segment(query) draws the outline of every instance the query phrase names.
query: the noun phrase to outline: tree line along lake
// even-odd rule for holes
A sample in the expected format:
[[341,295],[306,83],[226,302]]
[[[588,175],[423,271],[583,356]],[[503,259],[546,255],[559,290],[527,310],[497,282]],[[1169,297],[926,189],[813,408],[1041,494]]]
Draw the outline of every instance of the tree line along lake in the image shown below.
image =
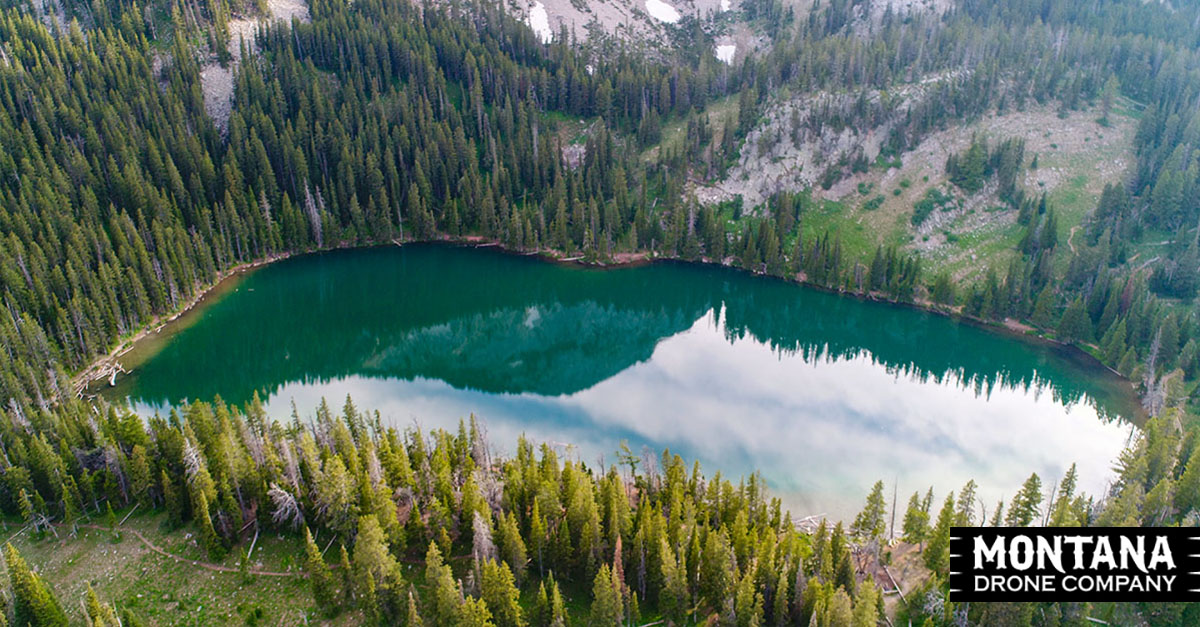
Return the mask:
[[614,463],[622,441],[635,452],[668,448],[728,477],[760,470],[772,492],[798,515],[851,516],[878,478],[905,494],[933,486],[940,494],[975,478],[987,506],[1014,492],[1031,471],[1053,481],[1078,462],[1081,490],[1102,492],[1114,459],[1134,429],[1139,407],[1129,384],[1075,349],[1026,339],[917,309],[843,296],[716,266],[666,262],[606,270],[553,263],[485,248],[421,244],[335,251],[289,258],[243,276],[177,321],[140,341],[120,359],[130,373],[102,392],[110,399],[127,399],[140,413],[163,412],[190,399],[247,403],[257,392],[272,416],[284,419],[297,407],[304,420],[324,397],[335,408],[350,394],[359,407],[379,411],[386,425],[452,428],[473,413],[485,425],[492,442],[511,447],[519,434],[558,446],[591,465]]

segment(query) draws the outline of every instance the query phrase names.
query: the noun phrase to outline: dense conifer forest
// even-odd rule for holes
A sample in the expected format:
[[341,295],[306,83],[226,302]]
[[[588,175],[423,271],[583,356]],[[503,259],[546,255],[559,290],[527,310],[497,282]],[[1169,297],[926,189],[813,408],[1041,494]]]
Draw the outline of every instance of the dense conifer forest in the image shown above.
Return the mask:
[[[949,528],[955,524],[1141,525],[1198,524],[1200,479],[1195,409],[1200,343],[1194,304],[1200,281],[1200,7],[1129,0],[964,0],[944,15],[885,16],[863,31],[864,0],[828,0],[804,15],[778,0],[746,0],[741,10],[772,44],[730,67],[712,57],[712,36],[697,20],[680,23],[672,50],[612,39],[542,43],[525,24],[491,3],[311,0],[311,21],[267,26],[243,46],[230,118],[219,126],[206,112],[199,73],[211,55],[228,64],[228,19],[264,8],[227,2],[64,2],[65,26],[43,21],[41,3],[4,0],[0,14],[0,389],[0,510],[40,536],[62,534],[136,506],[161,511],[169,526],[191,528],[214,561],[242,551],[260,526],[298,539],[316,612],[376,624],[596,625],[669,623],[875,625],[883,618],[881,568],[890,558],[881,484],[854,525],[800,530],[754,475],[740,482],[708,476],[670,452],[596,468],[521,441],[513,458],[495,459],[474,421],[454,433],[397,432],[347,401],[342,412],[317,407],[314,420],[273,420],[256,404],[231,408],[218,399],[150,418],[77,397],[76,374],[134,334],[184,306],[238,264],[335,247],[449,238],[497,241],[509,248],[608,263],[632,253],[716,262],[989,321],[1011,320],[1081,348],[1137,383],[1152,418],[1119,461],[1110,494],[1079,495],[1071,475],[1048,489],[1036,474],[985,522],[971,483],[954,495],[913,494],[897,536],[919,547],[933,578],[899,610],[916,624],[1076,624],[1106,608],[1075,604],[955,605],[944,598]],[[1018,138],[979,139],[944,164],[948,179],[965,194],[994,184],[1025,232],[1010,262],[970,285],[924,271],[919,253],[882,244],[864,259],[845,253],[840,233],[805,227],[813,194],[779,191],[758,207],[726,208],[697,202],[688,185],[726,172],[770,100],[782,92],[850,95],[791,129],[795,137],[874,123],[891,114],[887,101],[867,94],[937,75],[934,97],[907,111],[886,139],[880,160],[898,158],[934,131],[993,112],[1049,105],[1065,114],[1098,104],[1106,120],[1116,97],[1139,104],[1133,163],[1124,182],[1108,186],[1071,243],[1060,241],[1054,203],[1016,183],[1037,160]],[[77,599],[59,599],[10,545],[5,555],[11,585],[0,618],[21,625],[62,625]],[[82,602],[89,624],[139,624],[143,619],[90,593]],[[1188,624],[1200,619],[1185,605],[1144,605],[1136,610],[1150,624]],[[566,161],[560,128],[569,120],[593,121],[580,162]],[[861,155],[847,155],[822,173],[823,186],[874,166]],[[910,224],[919,225],[951,200],[931,193],[915,205]],[[702,111],[722,98],[739,104],[718,129]],[[1154,260],[1130,252],[1148,239],[1165,239]],[[684,127],[682,143],[661,143],[667,123]],[[398,567],[406,559],[423,565],[418,576]],[[588,602],[569,606],[564,590]]]
[[[704,31],[674,59],[645,53],[626,43],[541,45],[526,27],[492,5],[417,6],[404,2],[312,4],[312,22],[270,28],[253,44],[262,50],[239,67],[229,128],[221,130],[204,112],[196,34],[179,14],[169,35],[136,6],[73,7],[81,16],[64,32],[50,32],[26,6],[7,9],[0,24],[3,161],[2,271],[6,303],[3,393],[16,413],[69,395],[69,376],[159,315],[176,310],[230,266],[282,253],[395,240],[479,236],[519,250],[550,250],[601,261],[627,250],[731,262],[752,270],[890,298],[936,302],[986,320],[1017,318],[1068,341],[1098,344],[1096,355],[1125,374],[1153,360],[1156,377],[1180,365],[1191,375],[1198,364],[1191,311],[1163,305],[1196,294],[1197,239],[1186,235],[1200,217],[1190,199],[1199,178],[1194,160],[1195,38],[1158,7],[1111,1],[1079,13],[1073,3],[966,3],[937,23],[886,18],[869,39],[846,26],[857,4],[833,1],[799,24],[774,4],[750,3],[749,12],[785,24],[769,54],[727,69],[702,56]],[[1030,233],[1009,268],[996,268],[978,285],[950,286],[950,277],[923,275],[919,258],[903,250],[880,250],[873,259],[848,259],[837,234],[803,229],[811,196],[782,193],[748,214],[733,235],[711,205],[700,206],[682,194],[688,179],[727,165],[771,90],[862,90],[887,87],[903,77],[952,72],[928,110],[912,110],[887,140],[886,154],[899,154],[933,129],[988,112],[1050,101],[1066,111],[1120,92],[1147,105],[1138,123],[1132,179],[1106,193],[1086,223],[1087,238],[1063,269],[1052,263],[1057,242],[1054,207],[1012,185],[1025,157],[1018,143],[981,146],[946,164],[954,183],[967,192],[996,177]],[[556,116],[599,119],[581,164],[568,166],[554,128]],[[1147,230],[1177,234],[1149,276],[1128,264],[1127,248]],[[694,111],[726,94],[738,94],[739,112],[716,137]],[[810,118],[810,124],[867,125],[884,105],[862,98],[853,107]],[[688,142],[646,161],[640,150],[656,141],[666,119],[688,119]],[[219,18],[231,9],[215,2],[202,12]]]
[[[938,581],[948,573],[950,527],[955,525],[1054,526],[1195,525],[1200,503],[1200,439],[1194,429],[1180,440],[1174,412],[1152,419],[1120,458],[1112,495],[1088,495],[1077,491],[1074,467],[1055,485],[1047,486],[1033,473],[1008,503],[981,503],[972,480],[955,494],[913,493],[903,514],[878,482],[852,524],[799,525],[754,475],[734,483],[673,455],[619,451],[610,465],[596,468],[521,438],[512,457],[498,457],[473,417],[454,432],[384,427],[379,414],[360,410],[348,396],[340,412],[322,403],[312,419],[271,420],[257,399],[244,408],[200,401],[152,418],[73,401],[52,412],[36,412],[29,424],[4,423],[0,429],[7,464],[0,488],[0,510],[21,520],[25,530],[49,542],[97,522],[115,529],[117,512],[138,506],[163,512],[163,526],[191,529],[211,561],[243,554],[260,530],[293,536],[304,549],[303,574],[308,580],[315,620],[347,613],[368,624],[447,625],[683,624],[790,625],[875,625],[883,619],[881,590],[895,590],[885,566],[892,558],[891,537],[919,548],[924,566],[934,575],[920,589],[909,590],[899,615],[920,624],[1074,624],[1089,616],[1113,616],[1112,604],[953,604]],[[61,604],[9,545],[6,555],[12,587],[6,608],[17,624],[66,624]],[[1139,614],[1154,625],[1190,624],[1197,616],[1189,604],[1141,604]],[[90,597],[85,606],[93,624],[110,624],[118,610]],[[121,624],[141,624],[142,618],[126,610]],[[587,601],[567,607],[567,593]],[[400,563],[421,564],[423,569],[403,571]]]

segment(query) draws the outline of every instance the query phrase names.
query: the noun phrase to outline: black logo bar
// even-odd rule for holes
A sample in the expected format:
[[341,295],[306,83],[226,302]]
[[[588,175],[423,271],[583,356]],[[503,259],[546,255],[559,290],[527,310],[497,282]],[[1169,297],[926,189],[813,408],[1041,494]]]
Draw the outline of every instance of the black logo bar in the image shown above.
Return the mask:
[[953,527],[950,545],[950,601],[1200,601],[1200,529],[1176,528],[999,528]]

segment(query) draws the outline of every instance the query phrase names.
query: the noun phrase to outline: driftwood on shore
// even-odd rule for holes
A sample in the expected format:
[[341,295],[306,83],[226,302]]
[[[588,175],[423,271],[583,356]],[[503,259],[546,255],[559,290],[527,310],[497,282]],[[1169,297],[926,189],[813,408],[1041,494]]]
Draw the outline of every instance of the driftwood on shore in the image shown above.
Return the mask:
[[120,363],[113,363],[108,369],[109,387],[115,386],[116,382],[117,373],[125,373],[127,372]]
[[826,516],[825,513],[810,515],[793,522],[795,527],[802,532],[810,534],[816,532],[820,525],[825,520]]
[[74,390],[76,398],[84,398],[87,389],[93,382],[107,379],[109,387],[116,386],[116,378],[118,374],[127,374],[129,371],[124,368],[124,366],[114,359],[105,361],[96,365],[89,373],[87,377],[78,377],[74,383]]

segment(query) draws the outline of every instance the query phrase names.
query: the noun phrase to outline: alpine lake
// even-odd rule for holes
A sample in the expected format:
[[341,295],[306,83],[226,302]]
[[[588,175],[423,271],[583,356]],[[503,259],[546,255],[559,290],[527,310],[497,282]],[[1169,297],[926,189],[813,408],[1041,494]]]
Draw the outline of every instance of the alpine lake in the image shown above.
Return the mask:
[[665,448],[730,479],[760,471],[770,489],[797,517],[815,514],[850,520],[877,479],[898,492],[900,517],[908,494],[934,487],[938,497],[974,478],[986,507],[1011,496],[1032,471],[1050,484],[1077,462],[1081,489],[1095,495],[1106,489],[1113,461],[1135,431],[1141,416],[1131,385],[1076,349],[1024,338],[910,307],[862,300],[716,266],[663,262],[609,270],[560,264],[486,248],[425,244],[345,250],[293,257],[226,280],[191,311],[135,344],[120,360],[129,373],[101,392],[110,400],[124,400],[141,413],[165,412],[194,398],[244,404],[258,394],[272,417],[310,419],[323,397],[336,413],[349,393],[359,409],[378,410],[386,426],[455,429],[474,413],[498,453],[512,453],[520,434],[593,466],[617,463],[620,445],[657,457]]

